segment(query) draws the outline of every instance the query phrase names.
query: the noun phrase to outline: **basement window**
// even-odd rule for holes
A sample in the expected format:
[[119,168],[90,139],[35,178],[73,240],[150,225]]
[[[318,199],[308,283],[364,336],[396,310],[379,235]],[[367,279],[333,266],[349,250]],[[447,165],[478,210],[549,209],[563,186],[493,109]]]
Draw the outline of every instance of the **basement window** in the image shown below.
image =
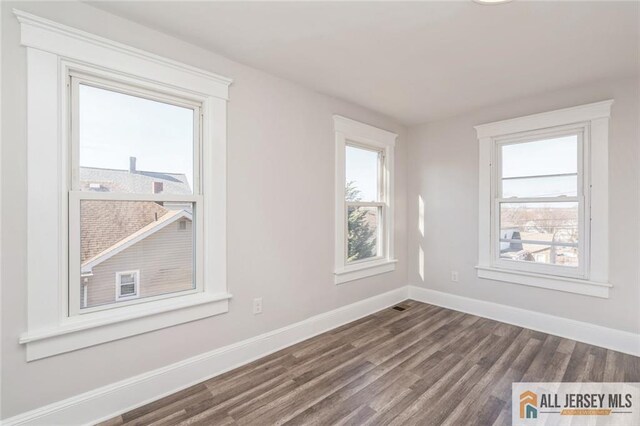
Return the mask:
[[380,129],[339,116],[334,116],[336,135],[336,267],[335,271],[336,283],[340,283],[391,271],[395,268],[395,260],[393,256],[393,150],[397,135]]
[[478,277],[602,297],[608,297],[607,208],[607,139],[610,101],[483,125],[476,127],[480,141],[480,259],[478,267]]

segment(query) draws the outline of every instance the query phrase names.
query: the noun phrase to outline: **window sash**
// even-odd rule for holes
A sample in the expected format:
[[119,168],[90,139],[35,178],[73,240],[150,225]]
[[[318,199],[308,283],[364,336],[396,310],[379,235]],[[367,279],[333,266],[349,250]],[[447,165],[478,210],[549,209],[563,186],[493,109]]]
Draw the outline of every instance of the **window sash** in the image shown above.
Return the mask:
[[[204,244],[203,213],[204,197],[202,193],[202,103],[153,90],[148,90],[138,86],[71,70],[67,78],[69,92],[71,125],[70,143],[70,157],[69,180],[71,189],[68,193],[68,207],[69,223],[68,228],[69,276],[67,289],[68,293],[68,317],[121,308],[130,305],[140,304],[197,293],[204,292]],[[80,191],[79,95],[79,84],[87,85],[124,94],[191,109],[194,117],[193,144],[193,194],[115,193]],[[195,284],[193,289],[167,293],[144,298],[119,297],[120,285],[116,284],[116,299],[113,303],[92,307],[81,307],[80,296],[81,292],[80,239],[80,205],[83,200],[118,201],[193,202],[193,234],[194,244],[193,275]]]
[[202,138],[202,104],[179,97],[145,89],[134,85],[122,83],[85,73],[69,71],[68,84],[70,92],[71,108],[71,191],[78,191],[80,187],[80,175],[79,171],[80,165],[79,116],[79,86],[82,84],[114,92],[181,107],[193,110],[194,123],[193,134],[193,195],[202,194],[201,176]]
[[[344,249],[344,257],[343,261],[345,266],[361,264],[380,260],[386,258],[387,247],[385,223],[387,204],[386,182],[385,178],[386,158],[384,149],[367,145],[349,140],[345,144],[345,154],[347,147],[352,147],[378,153],[377,189],[378,201],[369,202],[351,201],[346,201],[346,192],[344,198],[344,239],[343,243]],[[349,215],[348,211],[350,207],[376,207],[378,210],[378,216],[376,234],[376,245],[377,255],[363,259],[348,261],[349,253],[349,232],[348,227]],[[344,164],[345,174],[345,181],[342,185],[346,187],[346,157]]]
[[[585,134],[587,130],[584,124],[579,124],[548,129],[515,135],[511,135],[493,139],[494,145],[493,164],[491,180],[491,190],[493,201],[491,205],[491,252],[490,256],[492,265],[501,268],[575,278],[586,278],[589,263],[588,250],[589,230],[585,219],[588,215],[588,189],[586,185],[585,173],[588,169],[588,152],[585,146]],[[506,203],[512,204],[523,203],[565,203],[569,202],[578,202],[578,266],[554,265],[500,258],[500,243],[509,241],[500,238],[501,225],[500,220],[500,205]],[[577,139],[577,173],[538,175],[540,176],[502,177],[502,146],[538,141],[572,135],[576,135]],[[502,180],[562,176],[565,175],[577,175],[577,196],[537,197],[518,197],[502,198]],[[571,247],[573,243],[556,243],[544,242],[544,244]]]
[[[344,226],[345,230],[344,253],[344,265],[351,265],[364,263],[372,261],[377,261],[385,258],[386,248],[385,230],[386,204],[381,202],[345,202],[345,221]],[[376,207],[378,212],[376,235],[376,248],[377,254],[374,256],[362,259],[358,259],[353,261],[348,261],[349,253],[349,232],[348,227],[349,213],[348,211],[350,207]]]
[[[385,185],[385,150],[349,140],[345,144],[345,155],[346,153],[346,148],[351,147],[368,151],[377,153],[378,157],[377,172],[377,200],[372,203],[381,202],[386,202]],[[344,184],[346,187],[346,154],[344,167],[345,169],[345,180]],[[346,201],[346,192],[344,199]]]

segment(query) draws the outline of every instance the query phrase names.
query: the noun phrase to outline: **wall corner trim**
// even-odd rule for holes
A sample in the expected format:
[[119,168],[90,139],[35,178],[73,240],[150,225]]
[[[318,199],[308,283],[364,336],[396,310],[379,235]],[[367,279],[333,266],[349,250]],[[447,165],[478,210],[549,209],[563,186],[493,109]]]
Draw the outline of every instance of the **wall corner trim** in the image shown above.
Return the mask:
[[18,425],[66,424],[94,424],[151,402],[268,355],[272,353],[403,301],[408,298],[408,286],[402,286],[396,289],[320,314],[281,328],[145,373],[57,402],[0,421],[3,426]]
[[409,285],[409,298],[418,301],[514,325],[573,340],[633,355],[640,356],[640,334],[628,332],[570,319],[481,300],[469,298],[413,285]]

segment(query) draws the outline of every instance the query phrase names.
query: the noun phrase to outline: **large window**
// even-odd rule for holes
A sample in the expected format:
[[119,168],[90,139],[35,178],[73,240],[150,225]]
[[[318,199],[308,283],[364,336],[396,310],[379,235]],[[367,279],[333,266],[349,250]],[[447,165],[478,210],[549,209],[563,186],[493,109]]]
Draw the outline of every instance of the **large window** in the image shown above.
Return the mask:
[[[72,122],[72,188],[70,192],[70,258],[72,267],[70,273],[70,314],[90,312],[122,305],[141,303],[174,295],[202,290],[202,282],[198,282],[196,270],[202,267],[196,260],[202,250],[202,234],[198,232],[202,198],[200,182],[201,122],[201,104],[84,74],[72,73],[70,77]],[[123,270],[138,270],[137,274],[121,274],[114,287],[113,274]],[[144,283],[133,285],[134,277],[145,276]],[[126,286],[120,284],[122,279],[133,281]],[[179,232],[182,225],[189,232]]]
[[610,101],[599,103],[489,124],[476,127],[480,140],[480,221],[478,273],[479,277],[604,297],[608,295],[607,190],[607,138]]
[[392,270],[394,266],[393,251],[393,205],[392,201],[393,151],[396,135],[386,131],[335,115],[336,139],[336,278],[336,282],[340,283]]
[[20,18],[22,41],[27,51],[28,271],[28,328],[20,337],[29,361],[227,312],[230,298],[226,285],[226,109],[230,79],[85,33],[34,16]]
[[584,246],[582,242],[588,230],[583,227],[585,201],[584,186],[579,184],[583,181],[582,167],[578,167],[583,161],[582,132],[569,131],[520,139],[503,139],[497,143],[498,166],[495,187],[494,215],[500,223],[493,232],[497,244],[496,263],[504,266],[576,277],[584,277]]

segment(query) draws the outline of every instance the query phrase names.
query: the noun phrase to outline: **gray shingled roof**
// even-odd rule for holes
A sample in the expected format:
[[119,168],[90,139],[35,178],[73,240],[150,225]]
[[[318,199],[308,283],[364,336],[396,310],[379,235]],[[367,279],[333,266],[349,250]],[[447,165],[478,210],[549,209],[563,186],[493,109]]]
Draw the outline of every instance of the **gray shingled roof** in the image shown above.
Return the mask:
[[[84,262],[131,235],[167,214],[170,210],[155,202],[132,201],[84,200],[81,204],[81,261]],[[81,190],[101,192],[118,192],[144,194],[153,193],[154,183],[158,182],[162,183],[162,194],[192,194],[191,189],[185,175],[173,173],[154,172],[135,170],[135,159],[133,159],[133,170],[80,167],[80,182]]]
[[181,174],[143,171],[132,171],[127,170],[98,168],[80,167],[80,190],[102,192],[153,193],[153,182],[161,182],[163,186],[162,194],[191,194],[192,192],[189,184],[185,175]]
[[147,225],[161,218],[170,211],[155,202],[147,201],[122,201],[100,200],[83,200],[81,204],[81,263],[103,251]]

